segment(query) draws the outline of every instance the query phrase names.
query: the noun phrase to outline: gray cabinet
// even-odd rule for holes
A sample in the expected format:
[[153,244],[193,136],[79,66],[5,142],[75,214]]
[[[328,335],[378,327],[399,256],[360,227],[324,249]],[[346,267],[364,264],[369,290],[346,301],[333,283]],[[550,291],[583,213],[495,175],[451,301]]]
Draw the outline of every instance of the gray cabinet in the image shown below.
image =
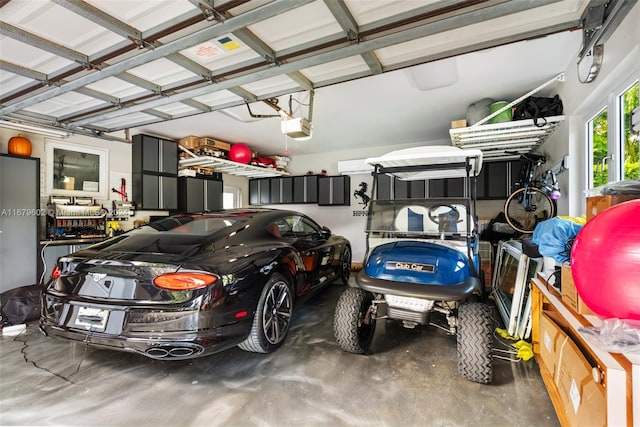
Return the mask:
[[249,179],[249,205],[288,204],[318,203],[318,175],[303,175],[305,176],[258,178]]
[[178,208],[178,198],[177,194],[178,184],[177,172],[178,168],[178,151],[177,142],[146,135],[133,135],[132,168],[133,198],[138,209],[155,210],[174,210]]
[[[464,183],[463,178],[434,179],[422,181],[402,181],[385,175],[378,177],[376,192],[378,200],[387,200],[411,198],[421,198],[464,197]],[[506,199],[510,193],[513,184],[518,180],[519,168],[519,160],[507,161],[484,162],[481,172],[476,181],[477,196],[478,200],[497,199]]]
[[318,205],[325,206],[338,206],[342,205],[346,206],[350,206],[350,176],[346,175],[341,175],[339,176],[320,176],[318,179]]
[[41,213],[39,208],[40,186],[40,159],[0,154],[0,292],[37,283],[39,234]]
[[223,181],[213,179],[194,177],[180,177],[178,180],[178,210],[182,212],[190,212],[215,211],[223,208]]
[[482,169],[477,181],[477,195],[478,199],[506,199],[511,192],[512,185],[518,181],[519,175],[520,164],[519,160],[514,160],[510,161],[504,161],[484,162]]

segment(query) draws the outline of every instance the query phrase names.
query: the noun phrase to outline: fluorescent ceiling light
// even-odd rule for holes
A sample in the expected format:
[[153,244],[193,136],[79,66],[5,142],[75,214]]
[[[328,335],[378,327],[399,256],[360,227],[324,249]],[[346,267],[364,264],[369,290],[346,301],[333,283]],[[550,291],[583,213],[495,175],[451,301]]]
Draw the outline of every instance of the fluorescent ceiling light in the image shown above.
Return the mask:
[[25,132],[37,134],[45,136],[61,138],[66,138],[70,136],[70,133],[64,130],[37,126],[4,120],[0,120],[0,128],[12,129]]

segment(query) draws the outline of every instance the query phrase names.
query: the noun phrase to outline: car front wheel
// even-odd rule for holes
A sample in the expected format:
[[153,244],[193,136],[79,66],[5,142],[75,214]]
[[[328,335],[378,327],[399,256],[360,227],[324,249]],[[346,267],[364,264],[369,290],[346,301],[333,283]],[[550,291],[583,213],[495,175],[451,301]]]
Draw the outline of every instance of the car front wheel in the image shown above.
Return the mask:
[[363,290],[359,288],[346,288],[337,303],[334,315],[334,335],[337,342],[342,349],[351,353],[360,354],[367,352],[374,336],[375,328],[375,320],[371,315],[370,309],[372,305],[373,295],[369,292]]
[[265,285],[262,291],[254,317],[251,330],[247,338],[237,346],[243,350],[252,352],[263,353],[268,353],[273,351],[283,343],[288,332],[293,311],[293,297],[291,287],[289,283],[285,277],[278,273],[274,273]]

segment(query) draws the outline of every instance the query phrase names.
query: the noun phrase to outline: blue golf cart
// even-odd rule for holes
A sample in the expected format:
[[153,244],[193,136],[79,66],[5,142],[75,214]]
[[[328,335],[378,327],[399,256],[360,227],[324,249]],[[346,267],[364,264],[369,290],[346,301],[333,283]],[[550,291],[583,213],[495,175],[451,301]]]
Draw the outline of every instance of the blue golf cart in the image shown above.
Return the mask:
[[[475,180],[482,167],[482,152],[474,149],[462,149],[450,146],[427,146],[395,151],[376,158],[365,159],[374,167],[372,194],[368,213],[366,231],[366,252],[363,268],[356,276],[356,286],[347,288],[338,300],[334,317],[334,336],[342,350],[359,354],[369,353],[377,321],[382,320],[400,321],[404,327],[413,328],[419,325],[432,325],[456,336],[458,369],[459,374],[470,381],[486,384],[491,382],[493,376],[492,343],[493,328],[491,307],[486,303],[486,292],[479,268],[477,219],[475,209]],[[381,199],[376,195],[390,192],[376,191],[383,179],[389,189],[393,180],[422,181],[417,188],[429,188],[429,180],[446,179],[458,188],[455,197],[396,198],[391,194]]]

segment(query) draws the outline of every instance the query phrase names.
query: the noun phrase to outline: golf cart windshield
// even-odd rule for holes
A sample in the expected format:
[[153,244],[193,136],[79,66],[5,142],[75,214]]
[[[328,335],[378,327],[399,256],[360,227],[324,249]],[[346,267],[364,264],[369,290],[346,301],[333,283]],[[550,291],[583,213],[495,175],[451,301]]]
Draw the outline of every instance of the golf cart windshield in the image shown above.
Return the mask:
[[447,198],[445,199],[414,199],[378,200],[372,201],[367,229],[368,233],[378,234],[382,237],[428,237],[454,236],[465,237],[472,232],[471,227],[472,223],[469,219],[471,207],[466,198]]

